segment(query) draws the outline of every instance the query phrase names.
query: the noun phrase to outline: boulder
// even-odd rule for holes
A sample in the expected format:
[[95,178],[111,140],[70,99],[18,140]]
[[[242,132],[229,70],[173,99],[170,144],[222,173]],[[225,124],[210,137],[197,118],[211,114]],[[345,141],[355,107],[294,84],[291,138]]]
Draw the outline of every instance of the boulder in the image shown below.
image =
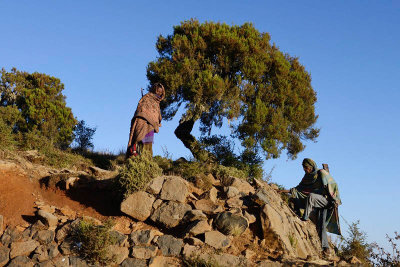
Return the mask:
[[183,241],[174,237],[171,235],[164,235],[160,237],[159,237],[157,241],[157,244],[161,251],[164,256],[178,256],[180,253],[183,245]]
[[244,211],[243,216],[248,220],[249,224],[251,224],[255,222],[256,222],[256,217],[252,214],[251,214],[246,211]]
[[30,267],[34,266],[34,264],[31,260],[31,259],[26,256],[18,256],[11,260],[11,262],[6,266],[9,267]]
[[114,230],[113,230],[109,232],[110,237],[115,240],[115,241],[117,245],[123,247],[128,245],[128,236],[124,234]]
[[167,201],[169,202],[164,202],[158,209],[154,211],[150,218],[153,222],[160,224],[165,227],[167,228],[171,228],[177,226],[180,222],[184,216],[187,211],[191,210],[191,209],[190,205],[181,203],[179,203],[172,201]]
[[155,200],[155,197],[143,191],[137,191],[139,192],[135,192],[126,198],[121,204],[121,211],[126,214],[137,220],[142,221],[146,220],[151,214],[152,208],[152,206]]
[[49,244],[53,241],[55,236],[55,232],[50,230],[39,230],[33,237],[33,239],[37,241],[41,244],[45,244],[45,245]]
[[178,267],[182,266],[182,265],[179,259],[172,257],[157,256],[151,259],[150,259],[148,267]]
[[30,241],[15,242],[11,243],[10,249],[11,248],[10,254],[10,258],[12,259],[16,257],[24,255],[28,255],[32,252],[40,245],[39,242],[38,242],[34,240],[28,240]]
[[42,245],[40,245],[35,249],[34,254],[32,258],[32,260],[39,262],[43,262],[49,260],[49,256],[48,251],[46,246]]
[[199,221],[194,221],[193,223],[189,225],[186,231],[189,234],[195,236],[212,230],[211,226],[209,224],[206,220],[197,220]]
[[243,205],[243,200],[241,200],[239,196],[238,196],[231,198],[226,201],[227,206],[231,208],[241,208]]
[[147,267],[147,264],[145,260],[133,258],[126,258],[121,264],[122,267],[133,267],[131,266],[138,267]]
[[52,259],[58,256],[60,253],[58,249],[58,247],[57,243],[53,242],[53,243],[49,245],[48,250],[49,258]]
[[218,266],[224,267],[243,266],[248,266],[248,265],[245,258],[225,253],[221,253],[223,254],[211,254],[213,255],[205,254],[201,255],[200,258],[201,259],[207,262],[214,262],[218,264]]
[[182,255],[186,258],[188,258],[192,257],[196,255],[198,251],[198,248],[195,246],[187,244],[185,244],[182,251]]
[[158,195],[160,192],[163,186],[163,184],[165,180],[165,178],[161,176],[157,177],[155,177],[155,178],[151,180],[148,186],[146,191],[151,194]]
[[47,212],[43,210],[39,210],[37,213],[37,216],[38,214],[40,220],[47,226],[50,228],[54,228],[57,226],[58,222],[58,218],[54,215],[51,213]]
[[162,235],[162,233],[158,231],[154,230],[148,230],[139,230],[131,233],[130,235],[130,239],[133,245],[139,245],[150,244],[153,239],[156,235]]
[[199,220],[206,220],[208,219],[206,215],[200,210],[189,210],[185,215],[183,219],[184,220],[188,222],[191,222]]
[[221,205],[217,205],[214,203],[209,199],[201,199],[199,200],[194,202],[194,204],[195,208],[207,214],[214,214],[223,211],[223,207]]
[[132,247],[131,256],[135,258],[142,259],[149,259],[157,254],[157,247],[152,245],[143,245],[139,246],[136,246]]
[[85,260],[77,256],[72,256],[69,258],[70,264],[70,266],[79,267],[85,267],[89,266]]
[[214,221],[214,224],[217,230],[227,235],[232,235],[236,236],[240,235],[248,228],[249,224],[246,218],[243,217],[237,214],[233,214],[230,212],[223,212],[218,214]]
[[187,182],[183,179],[179,177],[167,177],[163,185],[161,193],[160,198],[164,200],[171,200],[183,203],[186,201],[186,198],[189,193],[187,185]]
[[230,239],[228,238],[223,234],[218,231],[211,231],[205,233],[205,243],[217,249],[220,249],[229,247],[231,243]]
[[255,193],[253,196],[255,202],[262,206],[262,205],[267,204],[269,204],[268,195],[268,193],[266,189],[264,188],[259,188]]
[[7,227],[7,228],[4,232],[1,238],[1,242],[4,246],[8,246],[10,243],[15,242],[21,239],[21,233],[14,227]]
[[238,195],[239,195],[240,192],[239,191],[236,187],[232,186],[226,186],[228,187],[224,187],[224,191],[225,193],[227,198],[232,198]]
[[246,181],[244,179],[240,179],[235,177],[231,177],[227,178],[224,178],[222,182],[224,186],[231,186],[236,187],[239,191],[240,192],[246,195],[250,194],[255,192],[254,188]]
[[0,246],[0,266],[5,266],[9,260],[10,249],[4,246]]
[[110,255],[113,260],[113,262],[119,265],[120,264],[129,256],[129,249],[126,247],[121,247],[117,245],[111,245],[108,250]]

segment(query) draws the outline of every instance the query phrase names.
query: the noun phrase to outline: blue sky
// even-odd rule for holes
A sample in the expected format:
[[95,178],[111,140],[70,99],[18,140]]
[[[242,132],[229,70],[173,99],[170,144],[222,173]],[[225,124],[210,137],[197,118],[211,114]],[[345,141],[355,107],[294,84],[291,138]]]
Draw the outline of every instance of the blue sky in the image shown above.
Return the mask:
[[[140,88],[148,85],[145,74],[147,64],[156,58],[155,42],[158,35],[172,34],[172,27],[184,20],[196,18],[202,22],[209,21],[224,22],[231,25],[252,22],[259,31],[270,33],[272,41],[283,51],[300,58],[301,62],[312,75],[312,84],[318,98],[316,109],[319,118],[316,125],[322,129],[317,143],[308,142],[305,150],[294,162],[283,155],[280,159],[267,161],[264,165],[266,171],[273,169],[272,180],[288,187],[296,186],[303,174],[300,161],[305,157],[313,158],[319,165],[326,162],[330,165],[332,174],[339,184],[343,202],[339,212],[349,222],[360,220],[360,228],[368,233],[369,241],[377,241],[385,246],[385,235],[400,230],[400,204],[397,184],[400,178],[397,169],[398,164],[400,108],[397,102],[400,97],[398,78],[400,71],[400,2],[396,1],[169,1],[48,1],[2,1],[0,3],[0,23],[1,27],[0,44],[0,66],[9,71],[11,67],[30,72],[41,72],[60,78],[65,85],[66,100],[77,118],[85,120],[88,125],[98,127],[94,140],[95,150],[117,152],[126,147],[130,121],[140,96]],[[163,154],[162,147],[166,147],[174,158],[191,155],[173,134],[178,122],[179,117],[163,124],[154,144],[154,154]]]

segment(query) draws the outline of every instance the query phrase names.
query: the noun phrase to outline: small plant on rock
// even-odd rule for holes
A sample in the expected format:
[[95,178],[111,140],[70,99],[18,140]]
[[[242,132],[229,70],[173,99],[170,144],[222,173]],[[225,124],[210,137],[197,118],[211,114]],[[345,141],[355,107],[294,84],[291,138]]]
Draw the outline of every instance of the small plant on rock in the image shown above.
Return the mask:
[[116,181],[119,188],[122,193],[126,196],[134,192],[139,191],[145,189],[145,186],[154,178],[158,176],[162,175],[162,170],[152,158],[149,154],[144,151],[141,155],[128,159],[124,166],[120,170]]
[[373,251],[372,253],[372,257],[378,266],[385,266],[396,267],[400,266],[400,251],[398,245],[400,244],[396,243],[400,240],[400,234],[397,232],[395,232],[395,236],[393,238],[388,235],[386,235],[386,237],[389,242],[392,249],[392,253],[387,251],[376,243],[372,244]]
[[109,246],[115,244],[116,240],[110,235],[110,231],[113,226],[112,220],[109,220],[104,223],[104,225],[97,225],[92,221],[85,220],[81,220],[74,230],[73,232],[73,236],[78,245],[78,252],[82,258],[92,263],[108,264],[114,259],[109,253]]

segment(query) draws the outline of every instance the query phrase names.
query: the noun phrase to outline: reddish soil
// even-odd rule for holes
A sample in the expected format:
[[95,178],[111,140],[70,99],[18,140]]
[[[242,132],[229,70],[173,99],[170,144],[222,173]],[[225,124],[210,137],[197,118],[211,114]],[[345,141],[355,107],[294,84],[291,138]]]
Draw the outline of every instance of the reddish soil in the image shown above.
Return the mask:
[[131,220],[120,215],[119,208],[107,196],[104,192],[86,191],[88,192],[70,191],[67,192],[60,190],[49,189],[40,184],[38,180],[31,179],[25,175],[17,171],[9,170],[0,170],[0,213],[4,218],[4,224],[14,226],[20,225],[23,226],[35,221],[35,202],[39,201],[59,208],[64,207],[68,207],[77,212],[77,216],[90,216],[103,221],[110,216],[118,223],[129,227]]

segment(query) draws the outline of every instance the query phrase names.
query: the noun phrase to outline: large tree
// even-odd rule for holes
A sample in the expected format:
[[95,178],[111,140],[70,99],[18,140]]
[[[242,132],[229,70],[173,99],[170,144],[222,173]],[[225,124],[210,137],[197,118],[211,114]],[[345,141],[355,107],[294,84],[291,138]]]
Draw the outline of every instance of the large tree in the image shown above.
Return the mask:
[[27,73],[13,68],[10,73],[3,69],[1,70],[0,89],[0,108],[5,109],[13,110],[19,113],[18,115],[19,119],[14,121],[12,126],[15,132],[27,132],[37,130],[54,144],[63,147],[67,146],[73,141],[73,130],[77,122],[70,108],[66,106],[65,97],[62,93],[64,86],[59,79],[42,73]]
[[183,103],[184,113],[175,132],[177,136],[196,158],[200,159],[210,155],[204,151],[202,144],[191,133],[195,122],[200,119],[200,130],[203,137],[211,132],[212,127],[221,127],[224,121],[229,121],[233,137],[239,138],[246,154],[250,151],[257,153],[263,152],[266,159],[279,157],[282,151],[286,150],[289,157],[294,158],[304,147],[303,140],[315,140],[320,132],[314,125],[317,119],[315,112],[316,93],[311,86],[311,76],[299,62],[297,58],[281,52],[275,44],[271,44],[269,33],[261,33],[250,23],[246,23],[241,26],[210,22],[201,23],[192,19],[173,27],[173,35],[159,36],[156,45],[159,56],[155,61],[150,62],[147,68],[147,76],[151,85],[159,81],[166,87],[166,99],[162,103],[163,118],[170,121]]

